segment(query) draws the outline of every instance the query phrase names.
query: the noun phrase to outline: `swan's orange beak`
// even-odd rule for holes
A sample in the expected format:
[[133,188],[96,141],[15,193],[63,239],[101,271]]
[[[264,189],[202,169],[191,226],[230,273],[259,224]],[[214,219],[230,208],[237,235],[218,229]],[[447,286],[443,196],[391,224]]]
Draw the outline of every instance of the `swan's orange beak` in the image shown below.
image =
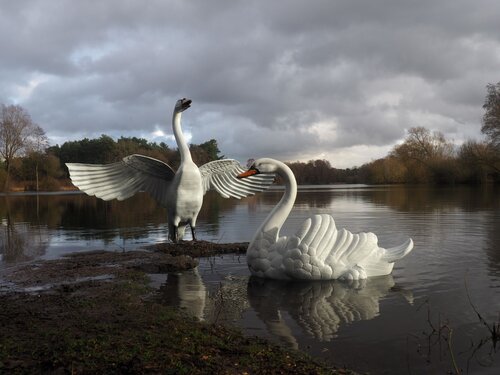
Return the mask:
[[256,174],[259,172],[255,169],[250,169],[238,175],[237,178],[239,178],[239,179],[251,176]]

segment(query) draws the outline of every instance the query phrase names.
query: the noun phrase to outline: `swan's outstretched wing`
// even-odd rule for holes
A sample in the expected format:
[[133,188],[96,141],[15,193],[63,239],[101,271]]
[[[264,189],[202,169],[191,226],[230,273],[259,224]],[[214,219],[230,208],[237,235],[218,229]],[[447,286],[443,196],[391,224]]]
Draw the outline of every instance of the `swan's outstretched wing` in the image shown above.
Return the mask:
[[104,200],[110,200],[114,199],[123,200],[130,197],[139,191],[146,191],[163,206],[166,206],[167,196],[167,190],[171,181],[173,180],[175,173],[170,166],[160,160],[140,155],[135,154],[126,157],[118,162],[104,165],[100,164],[92,164],[66,163],[70,173],[70,177],[74,185],[89,195],[94,195]]
[[378,239],[374,233],[360,233],[354,234],[345,229],[337,230],[333,217],[323,214],[314,216],[306,220],[296,234],[288,239],[286,249],[283,253],[283,264],[287,275],[292,278],[311,279],[335,279],[339,278],[362,279],[371,276],[388,275],[392,270],[394,261],[403,257],[412,249],[413,245],[411,239],[400,246],[389,249],[385,249],[378,246]]
[[226,198],[232,197],[237,199],[266,190],[274,181],[274,174],[261,174],[248,177],[244,179],[237,179],[237,175],[247,170],[241,166],[238,161],[231,159],[225,159],[210,162],[203,165],[199,168],[201,173],[204,192],[205,193],[209,190],[214,190]]

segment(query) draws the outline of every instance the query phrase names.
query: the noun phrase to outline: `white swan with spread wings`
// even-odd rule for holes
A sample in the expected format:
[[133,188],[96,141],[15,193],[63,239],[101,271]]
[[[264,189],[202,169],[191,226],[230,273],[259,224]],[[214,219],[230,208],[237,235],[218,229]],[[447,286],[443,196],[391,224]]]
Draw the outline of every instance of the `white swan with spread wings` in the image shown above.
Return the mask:
[[184,98],[177,101],[173,113],[172,123],[173,131],[181,157],[180,166],[176,172],[167,164],[159,160],[138,154],[130,155],[115,163],[103,165],[95,164],[66,163],[73,184],[86,193],[105,200],[110,200],[114,199],[123,200],[132,196],[139,191],[146,191],[161,205],[166,207],[170,239],[175,242],[183,238],[185,226],[189,224],[191,229],[193,240],[196,240],[195,231],[197,217],[202,205],[204,194],[209,190],[214,190],[226,198],[232,197],[237,199],[260,192],[268,188],[274,181],[274,175],[266,175],[256,176],[247,182],[237,179],[236,175],[244,171],[243,167],[235,160],[229,159],[213,161],[205,164],[198,168],[192,159],[188,146],[181,129],[181,113],[190,107],[192,101]]
[[379,247],[376,235],[372,233],[362,233],[354,234],[345,229],[337,230],[333,217],[326,214],[316,215],[306,220],[293,237],[280,237],[278,233],[293,207],[297,192],[297,184],[292,171],[283,163],[273,159],[263,158],[255,161],[247,171],[237,176],[241,179],[253,177],[262,173],[275,173],[283,179],[285,186],[285,192],[281,200],[261,225],[247,248],[247,260],[251,273],[259,277],[277,279],[295,279],[316,280],[339,279],[358,280],[373,276],[387,275],[391,273],[395,262],[409,253],[413,247],[413,241],[410,239],[400,246],[386,249]]

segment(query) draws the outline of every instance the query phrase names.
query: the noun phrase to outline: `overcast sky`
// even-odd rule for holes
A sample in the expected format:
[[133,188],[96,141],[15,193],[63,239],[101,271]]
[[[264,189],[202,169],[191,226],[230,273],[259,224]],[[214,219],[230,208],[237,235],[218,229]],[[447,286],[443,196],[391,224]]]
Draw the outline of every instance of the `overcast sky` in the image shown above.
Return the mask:
[[327,159],[337,168],[353,167],[387,155],[394,145],[403,140],[409,127],[420,126],[440,131],[459,144],[465,139],[481,139],[480,127],[487,84],[500,81],[500,2],[494,0],[274,1],[225,0],[211,1],[124,0],[64,1],[19,0],[0,2],[0,103],[22,105],[46,132],[52,145],[86,137],[93,138],[106,134],[113,137],[136,136],[176,146],[172,140],[171,113],[177,98],[187,97],[193,100],[192,108],[183,113],[183,129],[192,143],[200,143],[215,137],[224,156],[245,162],[249,158],[274,157],[285,161]]

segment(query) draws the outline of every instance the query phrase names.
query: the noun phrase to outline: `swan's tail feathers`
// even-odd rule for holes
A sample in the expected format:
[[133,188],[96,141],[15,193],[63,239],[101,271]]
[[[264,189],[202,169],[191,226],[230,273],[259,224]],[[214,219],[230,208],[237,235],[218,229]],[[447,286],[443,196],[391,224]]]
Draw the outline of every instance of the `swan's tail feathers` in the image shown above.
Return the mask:
[[386,252],[383,257],[384,260],[390,263],[400,259],[407,255],[413,248],[414,244],[411,238],[404,243],[398,246],[386,249]]

